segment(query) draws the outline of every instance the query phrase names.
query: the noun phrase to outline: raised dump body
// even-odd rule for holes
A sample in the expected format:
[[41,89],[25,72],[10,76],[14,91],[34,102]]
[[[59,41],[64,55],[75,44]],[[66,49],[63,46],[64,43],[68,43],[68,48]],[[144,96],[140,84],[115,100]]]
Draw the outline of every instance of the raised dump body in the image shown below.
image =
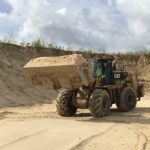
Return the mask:
[[82,86],[83,85],[88,86],[89,84],[89,82],[93,81],[92,74],[92,68],[91,66],[81,54],[74,54],[70,55],[50,57],[42,57],[30,60],[24,67],[25,72],[26,72],[31,79],[33,84],[37,85],[41,85],[45,86],[49,88],[59,89],[60,88],[70,88],[70,89],[74,88],[78,88]]

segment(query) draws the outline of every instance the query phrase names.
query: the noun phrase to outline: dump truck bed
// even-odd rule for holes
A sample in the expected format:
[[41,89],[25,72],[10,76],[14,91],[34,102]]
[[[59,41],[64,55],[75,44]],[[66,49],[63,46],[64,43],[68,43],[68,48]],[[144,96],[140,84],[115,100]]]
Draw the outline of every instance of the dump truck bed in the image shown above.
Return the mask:
[[50,57],[42,57],[33,59],[27,63],[24,67],[25,72],[26,72],[32,81],[33,84],[38,85],[42,85],[47,87],[50,88],[58,89],[63,88],[78,88],[82,86],[83,85],[88,86],[89,83],[92,79],[93,81],[91,70],[91,66],[81,54],[73,54],[71,55],[60,56]]

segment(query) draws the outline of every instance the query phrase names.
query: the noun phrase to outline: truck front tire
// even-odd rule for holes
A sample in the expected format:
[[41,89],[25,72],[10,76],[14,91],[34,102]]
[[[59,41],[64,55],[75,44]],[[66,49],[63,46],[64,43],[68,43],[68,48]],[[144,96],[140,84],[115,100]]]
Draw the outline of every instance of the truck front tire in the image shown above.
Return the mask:
[[71,104],[72,100],[73,92],[71,90],[67,89],[64,89],[58,94],[57,99],[57,103],[56,105],[58,114],[61,116],[67,116],[65,117],[70,116],[76,115],[75,114],[77,110],[77,108]]

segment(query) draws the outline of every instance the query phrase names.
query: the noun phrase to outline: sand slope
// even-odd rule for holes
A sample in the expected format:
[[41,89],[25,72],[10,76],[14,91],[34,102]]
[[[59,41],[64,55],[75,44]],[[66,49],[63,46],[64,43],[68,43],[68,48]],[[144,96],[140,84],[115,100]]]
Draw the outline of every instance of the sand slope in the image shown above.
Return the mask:
[[4,44],[0,44],[0,107],[10,107],[16,106],[31,105],[39,103],[50,103],[56,94],[56,92],[52,90],[48,90],[41,87],[33,86],[31,82],[25,74],[22,68],[26,62],[33,58],[44,56],[51,55],[51,52],[47,50],[43,51],[39,49],[30,49],[32,48],[26,49],[22,49],[21,47],[13,45]]

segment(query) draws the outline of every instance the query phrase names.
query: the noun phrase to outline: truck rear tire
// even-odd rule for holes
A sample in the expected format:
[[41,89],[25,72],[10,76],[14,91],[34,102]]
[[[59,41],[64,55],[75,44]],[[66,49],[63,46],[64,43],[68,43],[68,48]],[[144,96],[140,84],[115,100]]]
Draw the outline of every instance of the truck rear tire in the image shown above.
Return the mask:
[[110,112],[110,108],[111,104],[110,97],[107,91],[99,89],[95,90],[92,94],[92,98],[89,101],[89,108],[92,116],[95,117],[102,117],[108,115]]
[[58,114],[61,116],[67,116],[65,117],[70,116],[76,115],[75,114],[77,110],[77,108],[71,104],[73,92],[72,91],[68,89],[65,89],[63,90],[58,94],[57,99],[57,103],[56,105]]
[[137,97],[135,92],[133,88],[129,87],[127,87],[123,89],[121,93],[120,100],[116,103],[118,110],[125,112],[130,111],[134,109],[135,109],[137,102]]

